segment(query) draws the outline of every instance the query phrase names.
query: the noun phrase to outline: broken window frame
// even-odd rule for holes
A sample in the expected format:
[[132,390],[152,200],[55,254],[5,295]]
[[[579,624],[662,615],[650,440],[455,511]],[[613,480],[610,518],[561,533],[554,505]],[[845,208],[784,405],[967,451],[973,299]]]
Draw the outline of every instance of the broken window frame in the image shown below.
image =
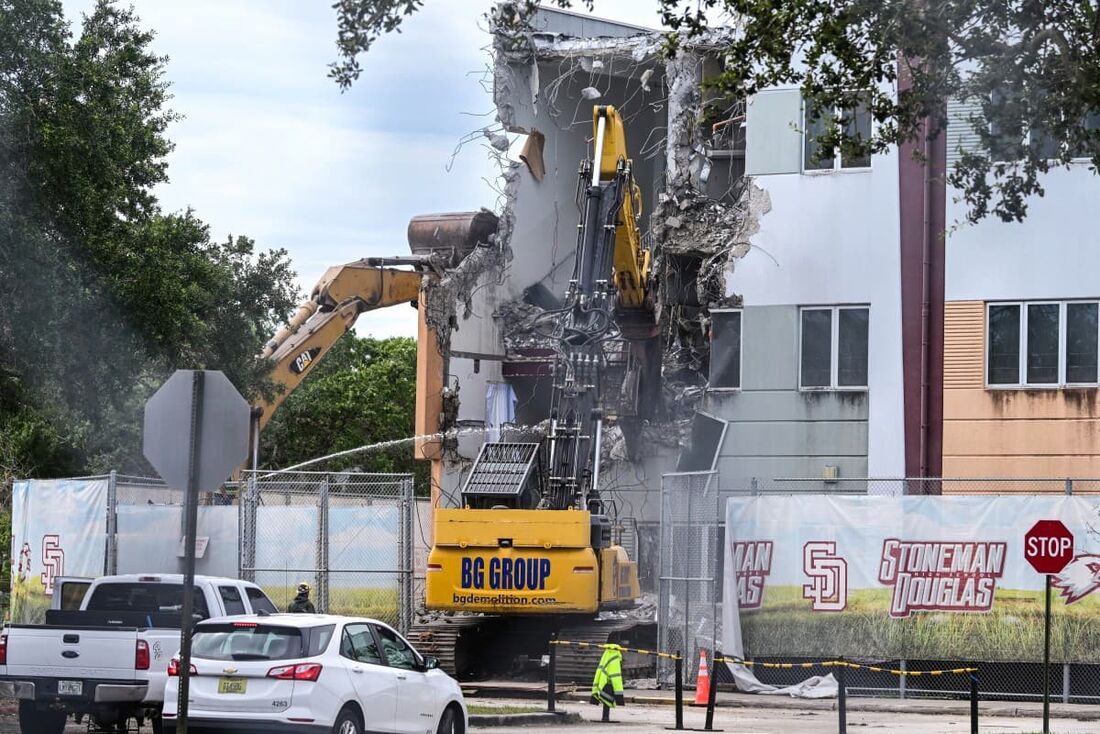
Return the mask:
[[[867,382],[869,383],[870,353],[869,345],[870,337],[869,325],[870,321],[870,304],[841,304],[828,306],[803,306],[799,308],[798,329],[798,372],[799,390],[805,392],[866,392],[870,389],[868,384],[858,385],[839,385],[840,327],[840,312],[850,310],[867,312],[868,321],[868,334],[864,346],[867,375]],[[830,380],[828,385],[804,385],[805,366],[803,360],[804,313],[812,311],[822,311],[830,313],[830,338],[829,363]]]
[[[710,334],[711,349],[710,364],[707,389],[711,391],[741,391],[742,385],[744,318],[742,309],[711,309],[712,320]],[[717,322],[716,316],[728,317],[736,314],[737,328],[736,360],[735,369],[731,370],[736,374],[736,385],[724,384],[720,385],[715,382],[717,376],[715,372],[715,331],[714,327]]]
[[[1068,299],[1064,300],[996,301],[986,302],[984,345],[984,382],[987,390],[1052,390],[1070,388],[1100,386],[1100,299]],[[1057,345],[1057,380],[1046,382],[1030,381],[1028,360],[1030,355],[1029,325],[1031,307],[1058,305]],[[1092,381],[1072,381],[1068,380],[1069,366],[1069,326],[1068,319],[1070,307],[1075,305],[1088,305],[1096,307],[1096,344],[1094,348],[1096,367],[1096,379]],[[1018,317],[1017,352],[1016,382],[992,382],[990,373],[992,338],[992,309],[1005,307],[1016,308]]]
[[[816,144],[811,132],[810,106],[803,97],[802,110],[802,140],[801,153],[802,159],[801,170],[802,174],[815,175],[842,172],[867,172],[873,170],[873,156],[867,155],[865,165],[856,165],[846,164],[843,152],[839,146],[835,149],[829,166],[815,167],[809,149],[812,141]],[[851,111],[847,108],[836,107],[828,109],[817,120],[817,126],[823,124],[827,125],[831,119],[839,118],[846,128],[845,135],[849,134],[848,130],[856,125],[855,117],[849,119],[844,116]],[[868,140],[874,135],[874,124],[870,111],[865,105],[861,105],[867,118],[868,128]],[[823,159],[816,164],[823,164],[830,159]]]

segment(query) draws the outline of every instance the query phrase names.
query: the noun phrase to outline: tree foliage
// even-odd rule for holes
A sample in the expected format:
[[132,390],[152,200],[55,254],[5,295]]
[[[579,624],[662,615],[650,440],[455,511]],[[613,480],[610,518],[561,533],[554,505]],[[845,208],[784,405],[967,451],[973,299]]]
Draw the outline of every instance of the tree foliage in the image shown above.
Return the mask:
[[151,51],[152,33],[142,29],[133,11],[103,0],[84,18],[80,37],[73,38],[57,0],[0,0],[0,469],[5,476],[51,476],[107,470],[148,471],[140,452],[141,411],[147,397],[176,367],[223,369],[247,393],[259,389],[263,374],[253,357],[297,297],[285,251],[259,252],[247,236],[214,241],[207,227],[190,212],[164,213],[158,204],[154,186],[167,181],[166,155],[173,149],[165,131],[177,116],[166,107],[169,97],[163,58]]
[[[289,396],[269,423],[262,437],[262,464],[268,467],[285,467],[325,455],[414,435],[416,376],[416,342],[410,338],[373,339],[348,334],[336,344],[294,393]],[[415,472],[418,468],[412,457],[412,443],[402,443],[389,449],[349,455],[323,464],[324,469],[355,469],[373,472]],[[417,486],[426,486],[426,477],[420,477]]]
[[[739,99],[775,85],[799,86],[810,109],[821,114],[825,133],[819,137],[819,158],[831,158],[837,150],[856,158],[917,139],[923,128],[932,136],[944,134],[948,99],[967,102],[978,111],[968,116],[980,145],[962,152],[948,179],[968,204],[968,219],[975,222],[991,214],[1008,222],[1026,217],[1029,197],[1043,194],[1042,176],[1052,168],[1087,158],[1094,173],[1100,169],[1100,6],[1092,0],[852,0],[655,0],[657,16],[672,30],[668,37],[670,53],[681,43],[706,40],[711,18],[731,18],[737,34],[723,37],[714,50],[725,70],[713,83],[725,95]],[[361,71],[356,59],[380,33],[397,29],[402,19],[420,6],[420,0],[341,0],[338,50],[341,57],[332,74],[343,87],[350,85]],[[868,139],[856,134],[848,123],[858,105],[866,105],[875,124]],[[538,0],[517,0],[515,6],[530,9]],[[600,4],[584,0],[589,9]]]

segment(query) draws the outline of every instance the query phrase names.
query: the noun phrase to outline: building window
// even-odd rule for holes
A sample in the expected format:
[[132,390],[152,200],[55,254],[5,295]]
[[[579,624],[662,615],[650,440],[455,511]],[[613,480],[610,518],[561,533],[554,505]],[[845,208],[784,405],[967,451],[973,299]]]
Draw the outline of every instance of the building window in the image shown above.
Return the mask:
[[710,371],[709,388],[741,388],[741,361],[742,317],[740,311],[712,311]]
[[842,306],[838,307],[809,307],[801,309],[800,387],[804,389],[843,389],[866,390],[868,382],[869,307],[864,306]]
[[837,146],[832,157],[821,158],[818,140],[828,129],[839,114],[838,126],[843,130],[845,138],[867,141],[871,139],[871,115],[866,105],[861,103],[854,109],[820,109],[809,104],[805,105],[804,122],[804,171],[810,171],[869,168],[871,164],[870,156],[848,157]]
[[999,387],[1055,387],[1069,385],[1095,385],[1098,381],[1098,345],[1100,341],[1100,304],[1094,301],[1072,301],[1068,302],[996,303],[988,304],[987,323],[987,384]]

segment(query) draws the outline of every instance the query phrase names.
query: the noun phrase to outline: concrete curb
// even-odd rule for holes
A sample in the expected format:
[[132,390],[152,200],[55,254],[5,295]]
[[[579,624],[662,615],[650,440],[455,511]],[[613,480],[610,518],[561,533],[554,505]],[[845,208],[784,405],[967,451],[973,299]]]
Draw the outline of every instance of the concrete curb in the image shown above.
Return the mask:
[[[969,712],[969,702],[961,700],[939,699],[916,699],[908,702],[848,697],[846,710],[886,713],[913,714],[965,714]],[[830,711],[837,708],[837,699],[798,699],[745,694],[735,697],[720,694],[716,702],[716,708],[741,708]],[[980,716],[1021,717],[1035,717],[1041,715],[1041,704],[1024,705],[1017,702],[991,701],[980,701],[979,706]],[[1051,716],[1082,721],[1100,721],[1100,708],[1073,704],[1051,704]],[[626,693],[625,700],[626,704],[645,705],[674,705],[675,698],[665,695],[633,695]],[[588,701],[588,696],[578,693],[569,693],[558,698],[576,701]],[[685,700],[685,710],[699,710],[703,708],[692,704]]]
[[469,716],[469,726],[473,728],[505,726],[530,726],[580,723],[582,719],[578,712],[545,712],[514,714],[485,714]]

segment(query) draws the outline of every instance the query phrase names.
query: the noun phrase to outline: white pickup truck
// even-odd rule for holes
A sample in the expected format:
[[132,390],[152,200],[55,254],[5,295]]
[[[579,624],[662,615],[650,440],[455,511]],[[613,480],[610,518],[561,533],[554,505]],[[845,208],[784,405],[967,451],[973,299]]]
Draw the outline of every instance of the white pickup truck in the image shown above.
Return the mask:
[[[95,580],[88,588],[78,610],[50,609],[44,625],[9,625],[0,634],[0,695],[9,695],[19,700],[19,720],[22,734],[61,734],[71,714],[79,721],[88,715],[102,728],[120,727],[132,717],[140,724],[149,719],[158,734],[168,665],[180,644],[183,576],[170,574],[106,576]],[[194,620],[230,615],[277,613],[276,607],[256,584],[225,578],[195,576]]]

